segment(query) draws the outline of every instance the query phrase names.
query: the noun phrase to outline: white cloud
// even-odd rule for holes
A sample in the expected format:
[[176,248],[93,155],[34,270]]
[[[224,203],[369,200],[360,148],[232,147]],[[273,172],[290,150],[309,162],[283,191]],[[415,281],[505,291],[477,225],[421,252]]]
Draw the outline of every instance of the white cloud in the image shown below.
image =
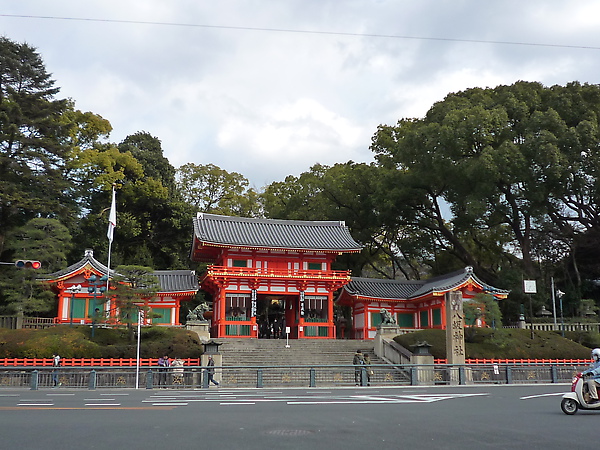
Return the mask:
[[[0,17],[0,25],[7,37],[37,46],[63,95],[74,99],[78,108],[102,115],[113,124],[115,142],[142,129],[160,138],[166,155],[175,167],[187,162],[214,163],[225,169],[242,173],[257,187],[307,170],[314,164],[372,160],[369,144],[378,124],[392,124],[402,117],[422,117],[433,103],[458,90],[514,83],[518,80],[536,80],[548,85],[575,81],[600,83],[600,59],[596,50],[555,47],[464,42],[460,40],[558,44],[600,47],[598,28],[600,5],[596,0],[554,0],[525,2],[513,0],[423,0],[419,2],[312,0],[271,2],[224,0],[217,2],[138,0],[90,0],[83,2],[33,0],[6,4],[2,14],[100,19],[88,21]],[[440,40],[357,36],[352,33],[446,39]],[[344,33],[349,35],[272,31],[267,29]],[[131,21],[116,23],[104,20]]]

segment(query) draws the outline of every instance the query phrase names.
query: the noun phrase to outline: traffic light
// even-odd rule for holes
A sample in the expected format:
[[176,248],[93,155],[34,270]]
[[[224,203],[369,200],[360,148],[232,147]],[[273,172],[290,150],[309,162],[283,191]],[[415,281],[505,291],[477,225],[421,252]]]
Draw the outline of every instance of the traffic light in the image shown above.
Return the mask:
[[36,269],[40,269],[41,267],[41,262],[36,260],[17,260],[16,262],[15,260],[15,265],[17,268]]

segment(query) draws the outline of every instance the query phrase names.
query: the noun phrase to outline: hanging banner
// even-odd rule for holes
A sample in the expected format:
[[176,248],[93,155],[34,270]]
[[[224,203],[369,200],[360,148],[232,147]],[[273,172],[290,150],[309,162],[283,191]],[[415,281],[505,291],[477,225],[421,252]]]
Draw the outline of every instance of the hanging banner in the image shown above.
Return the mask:
[[254,317],[256,316],[257,306],[257,290],[253,289],[251,292],[251,313],[250,317]]

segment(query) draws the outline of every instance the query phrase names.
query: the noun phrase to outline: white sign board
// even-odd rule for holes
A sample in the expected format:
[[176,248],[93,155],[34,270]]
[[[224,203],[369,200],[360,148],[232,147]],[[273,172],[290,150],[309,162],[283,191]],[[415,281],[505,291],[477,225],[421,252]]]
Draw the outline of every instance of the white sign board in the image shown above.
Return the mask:
[[529,294],[533,294],[537,293],[536,285],[536,281],[534,280],[525,280],[523,281],[524,293]]

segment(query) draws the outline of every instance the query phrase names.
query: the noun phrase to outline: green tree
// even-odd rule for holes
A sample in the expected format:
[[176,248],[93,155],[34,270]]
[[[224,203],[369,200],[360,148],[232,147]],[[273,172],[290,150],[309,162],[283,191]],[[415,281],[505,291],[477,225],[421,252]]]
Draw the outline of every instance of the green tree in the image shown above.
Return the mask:
[[511,86],[502,86],[492,89],[471,89],[450,95],[432,107],[423,119],[402,120],[395,126],[380,126],[373,140],[372,148],[380,165],[387,170],[381,174],[387,185],[387,202],[382,203],[399,222],[409,222],[430,233],[439,250],[446,251],[463,264],[470,265],[487,280],[496,282],[502,269],[518,265],[526,277],[539,278],[539,259],[549,255],[555,260],[566,257],[567,253],[548,255],[548,247],[567,249],[581,224],[587,221],[593,227],[596,219],[597,160],[598,134],[597,118],[600,111],[600,87],[575,83],[547,88],[538,83],[518,82]]
[[171,196],[175,195],[175,168],[169,163],[168,159],[164,157],[161,142],[157,137],[153,137],[150,133],[144,132],[138,132],[128,136],[119,144],[118,148],[121,153],[131,153],[136,160],[142,165],[145,176],[160,181],[162,185],[166,188]]
[[248,217],[252,217],[258,214],[257,194],[249,185],[248,179],[236,172],[228,172],[213,164],[203,165],[189,163],[177,168],[176,179],[177,187],[185,202],[192,206],[195,211],[199,212]]
[[62,115],[73,107],[68,100],[55,98],[59,91],[47,72],[40,55],[30,45],[16,43],[5,37],[0,37],[0,255],[3,251],[6,232],[11,228],[21,226],[34,217],[62,218],[66,223],[73,214],[74,204],[68,196],[68,180],[65,175],[69,146],[65,144],[71,125],[63,122]]
[[381,171],[377,166],[349,161],[331,166],[316,164],[307,172],[302,173],[299,177],[289,176],[282,182],[276,182],[266,187],[260,197],[265,215],[272,218],[304,220],[341,220],[348,226],[354,239],[365,247],[360,255],[344,255],[337,259],[341,267],[352,269],[356,276],[365,275],[393,278],[399,276],[408,277],[410,272],[413,276],[419,273],[413,254],[409,254],[407,245],[400,251],[397,246],[400,233],[396,228],[393,232],[384,226],[380,205],[378,205],[379,177]]
[[146,303],[153,298],[159,290],[159,285],[158,278],[152,273],[153,269],[149,267],[134,265],[121,265],[116,268],[116,274],[111,281],[111,292],[116,312],[116,317],[118,322],[127,326],[130,333],[130,340],[134,341],[134,330],[132,325],[138,322],[140,312],[145,315],[149,314],[149,309]]
[[54,312],[56,301],[56,295],[49,290],[47,286],[40,282],[40,274],[61,270],[67,266],[66,253],[70,247],[71,237],[67,228],[55,219],[36,218],[31,220],[23,226],[8,232],[6,250],[15,259],[24,259],[39,260],[42,264],[42,270],[20,269],[12,267],[7,267],[0,273],[0,303],[5,312],[44,315]]

